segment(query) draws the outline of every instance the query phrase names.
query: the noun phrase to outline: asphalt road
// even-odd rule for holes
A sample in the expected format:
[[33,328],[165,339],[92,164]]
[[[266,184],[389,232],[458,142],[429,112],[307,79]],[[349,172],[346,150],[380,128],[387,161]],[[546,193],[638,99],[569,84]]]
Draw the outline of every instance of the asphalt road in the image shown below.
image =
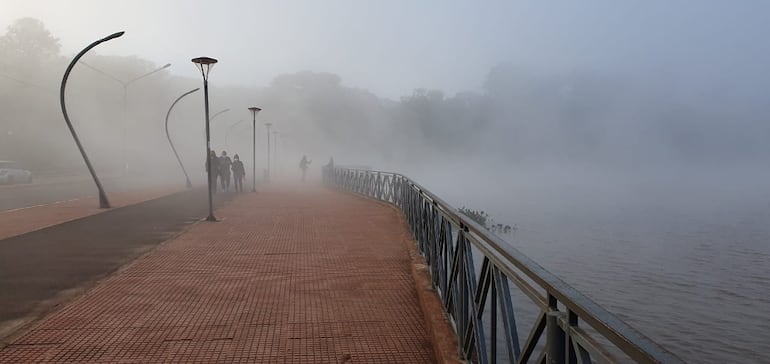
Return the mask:
[[0,186],[0,211],[5,211],[20,208],[44,204],[49,204],[54,202],[89,196],[97,195],[95,186],[93,182],[85,179],[81,179],[50,182],[37,182],[29,184],[4,185]]
[[[206,190],[199,188],[112,210],[0,241],[0,338],[27,322],[47,312],[57,304],[109,274],[181,231],[187,226],[207,216],[208,210]],[[215,202],[218,206],[232,198],[234,194],[218,193]]]
[[[90,176],[74,176],[72,177],[64,177],[40,178],[30,184],[0,185],[0,211],[6,211],[15,209],[47,204],[79,198],[98,195],[96,186]],[[109,196],[113,193],[162,185],[170,185],[169,181],[155,181],[127,180],[115,177],[102,178],[102,183]],[[184,180],[178,181],[180,188],[184,186]]]

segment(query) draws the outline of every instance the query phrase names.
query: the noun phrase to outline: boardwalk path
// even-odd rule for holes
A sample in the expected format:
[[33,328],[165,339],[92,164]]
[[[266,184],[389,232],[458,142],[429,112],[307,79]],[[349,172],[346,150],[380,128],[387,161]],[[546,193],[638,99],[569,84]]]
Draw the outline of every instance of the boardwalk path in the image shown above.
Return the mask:
[[434,361],[433,352],[418,301],[405,242],[406,227],[399,219],[397,211],[385,205],[350,195],[322,189],[300,191],[273,190],[256,194],[245,194],[216,212],[221,223],[201,223],[105,280],[89,292],[42,321],[0,351],[0,362],[52,361],[149,362],[302,362],[421,363]]

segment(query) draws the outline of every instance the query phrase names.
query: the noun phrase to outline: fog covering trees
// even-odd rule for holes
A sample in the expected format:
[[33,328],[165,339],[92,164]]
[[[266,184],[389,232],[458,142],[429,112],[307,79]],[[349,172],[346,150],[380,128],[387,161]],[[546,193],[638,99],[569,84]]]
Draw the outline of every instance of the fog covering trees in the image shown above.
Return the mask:
[[[280,159],[293,168],[303,153],[322,161],[333,156],[337,162],[397,169],[444,161],[464,162],[471,160],[504,168],[545,163],[588,164],[626,168],[660,164],[728,164],[766,161],[770,149],[765,141],[770,131],[766,119],[768,103],[747,102],[742,94],[721,88],[719,84],[695,83],[667,74],[611,73],[588,69],[546,72],[525,66],[502,63],[490,69],[481,90],[448,95],[440,90],[419,88],[397,100],[384,99],[366,90],[347,85],[336,73],[308,71],[277,75],[269,85],[250,88],[217,84],[216,67],[228,67],[225,58],[212,70],[210,82],[211,110],[232,109],[212,122],[212,149],[239,153],[249,167],[251,151],[251,117],[246,108],[257,105],[265,110],[257,117],[257,169],[265,168],[265,135],[263,122],[271,122],[279,132]],[[67,90],[68,109],[89,153],[100,170],[119,169],[124,152],[131,168],[146,171],[177,170],[163,131],[163,120],[170,103],[184,92],[202,85],[188,60],[168,60],[176,67],[190,67],[190,77],[174,77],[165,70],[131,84],[126,90],[126,122],[123,118],[123,86],[112,78],[128,81],[160,66],[134,56],[105,56],[98,48],[87,55],[71,75]],[[59,40],[38,20],[27,18],[15,21],[0,38],[0,126],[0,159],[17,160],[35,170],[83,169],[82,163],[63,121],[58,102],[58,89],[62,74],[72,55],[61,54]],[[204,155],[202,91],[180,102],[171,117],[171,132],[187,165],[202,171]]]

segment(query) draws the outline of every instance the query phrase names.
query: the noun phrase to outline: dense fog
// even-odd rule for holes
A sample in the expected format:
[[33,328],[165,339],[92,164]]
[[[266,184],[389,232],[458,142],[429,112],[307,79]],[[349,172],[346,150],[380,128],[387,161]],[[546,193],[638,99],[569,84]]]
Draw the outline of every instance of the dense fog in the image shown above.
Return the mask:
[[[205,131],[203,79],[190,60],[203,55],[219,59],[209,77],[211,149],[241,156],[249,179],[253,172],[261,182],[270,156],[273,181],[299,182],[301,157],[312,160],[309,178],[320,182],[320,167],[327,163],[403,173],[456,206],[482,211],[496,221],[518,228],[504,239],[651,336],[669,339],[664,343],[692,362],[731,361],[745,353],[761,362],[768,351],[766,334],[751,337],[725,329],[766,332],[770,218],[770,91],[770,43],[766,41],[770,6],[763,2],[646,1],[630,3],[607,0],[584,2],[414,2],[398,0],[377,3],[346,0],[330,2],[232,1],[218,2],[137,0],[129,3],[82,1],[0,2],[0,160],[14,160],[38,176],[86,176],[88,172],[65,123],[59,103],[60,81],[71,58],[91,42],[123,29],[127,35],[95,47],[76,64],[66,86],[66,102],[71,120],[98,174],[138,185],[146,181],[183,186],[184,178],[167,139],[164,121],[172,103],[189,90],[201,89],[181,99],[168,116],[168,133],[195,185],[205,182]],[[253,125],[249,106],[262,107]]]
[[[652,168],[728,168],[762,171],[770,149],[765,140],[769,134],[766,94],[742,88],[739,80],[693,80],[674,74],[643,74],[584,69],[554,72],[503,62],[487,71],[481,90],[448,94],[438,89],[418,88],[394,101],[350,84],[334,73],[305,70],[275,76],[269,85],[251,88],[216,83],[217,67],[227,67],[226,62],[213,68],[210,89],[210,115],[229,108],[211,122],[212,148],[241,154],[251,161],[251,117],[247,106],[260,106],[265,110],[257,116],[257,153],[258,171],[266,164],[266,121],[274,125],[279,163],[292,167],[303,153],[320,163],[333,157],[340,163],[399,170],[418,169],[425,165],[485,166],[494,173],[533,168],[586,166],[645,174]],[[70,76],[66,98],[71,118],[95,164],[105,171],[120,167],[125,154],[130,169],[152,171],[177,169],[164,132],[164,119],[169,106],[180,94],[203,85],[192,70],[187,78],[173,75],[166,69],[127,84],[123,107],[123,83],[163,66],[135,56],[104,55],[97,50],[86,55]],[[4,159],[17,160],[35,171],[82,169],[83,165],[64,124],[58,101],[58,87],[70,56],[61,53],[59,39],[37,19],[23,18],[10,25],[0,39],[2,51],[2,141],[0,151]],[[180,101],[169,117],[169,128],[184,160],[193,169],[201,169],[204,152],[202,89]]]
[[[626,194],[658,184],[734,185],[721,190],[750,195],[764,179],[769,154],[768,95],[763,89],[769,78],[759,65],[768,58],[768,46],[746,40],[761,28],[755,16],[721,34],[703,33],[722,7],[693,7],[693,30],[676,24],[675,14],[687,14],[685,7],[669,13],[659,4],[638,10],[638,17],[611,13],[630,22],[618,35],[611,35],[610,22],[579,28],[587,36],[602,34],[595,43],[586,43],[584,51],[595,50],[594,59],[608,59],[594,64],[576,56],[574,43],[564,49],[575,61],[553,57],[536,60],[531,53],[484,60],[491,67],[466,70],[468,74],[483,75],[476,84],[466,82],[465,91],[451,83],[450,92],[415,79],[411,92],[395,95],[392,88],[378,90],[344,79],[345,68],[300,69],[270,76],[267,83],[219,81],[219,73],[232,74],[232,59],[224,59],[212,69],[210,87],[211,143],[213,150],[239,154],[249,170],[252,164],[252,118],[246,107],[257,106],[264,110],[256,118],[256,170],[259,177],[267,167],[267,122],[272,123],[271,152],[277,175],[297,176],[300,156],[307,155],[317,167],[333,158],[337,163],[404,172],[442,191],[461,190],[466,183],[497,181],[500,191],[518,184],[537,188],[553,184],[556,190],[578,185]],[[114,54],[111,48],[120,38],[93,49],[75,67],[69,79],[66,98],[72,121],[99,173],[117,173],[125,163],[133,174],[178,178],[181,174],[165,136],[164,120],[170,104],[183,93],[203,85],[188,59],[168,59],[171,66],[150,74],[164,65],[139,56]],[[39,174],[85,173],[84,165],[64,124],[58,101],[62,73],[79,45],[63,52],[61,39],[40,20],[28,16],[11,21],[0,38],[0,105],[2,112],[0,159],[17,161]],[[199,91],[181,100],[169,116],[169,131],[187,168],[199,179],[203,172],[204,144],[203,91]],[[662,29],[652,27],[634,38],[621,39],[644,21],[661,14]],[[579,17],[601,18],[569,5],[573,21]],[[560,23],[554,32],[573,40],[579,37],[561,28],[569,23]],[[541,8],[531,8],[533,17],[548,18]],[[732,9],[748,17],[752,7],[742,6]],[[543,37],[544,44],[553,46],[557,41]],[[618,47],[598,50],[600,43]],[[376,38],[383,30],[371,29]],[[445,11],[457,11],[455,3]],[[399,79],[401,86],[412,81]]]

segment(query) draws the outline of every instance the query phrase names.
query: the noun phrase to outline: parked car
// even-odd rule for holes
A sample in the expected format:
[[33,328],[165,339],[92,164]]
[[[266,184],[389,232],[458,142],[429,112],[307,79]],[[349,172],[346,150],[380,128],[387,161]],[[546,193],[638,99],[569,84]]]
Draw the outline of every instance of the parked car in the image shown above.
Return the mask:
[[32,172],[28,170],[21,168],[16,162],[10,161],[6,161],[0,160],[0,184],[28,183],[32,183]]

